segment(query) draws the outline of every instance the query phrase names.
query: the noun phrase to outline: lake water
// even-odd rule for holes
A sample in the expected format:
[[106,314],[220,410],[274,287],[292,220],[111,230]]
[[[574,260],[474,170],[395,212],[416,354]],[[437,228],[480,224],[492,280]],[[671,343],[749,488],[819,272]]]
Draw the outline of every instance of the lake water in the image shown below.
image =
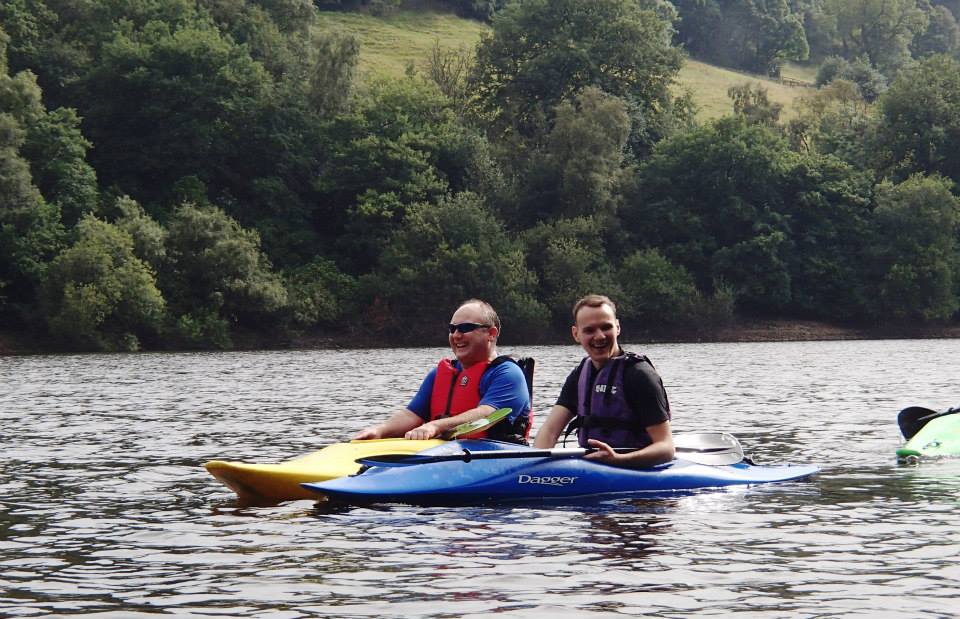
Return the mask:
[[[808,481],[658,499],[636,499],[575,506],[432,508],[401,506],[333,509],[302,500],[271,507],[244,507],[200,466],[209,458],[278,462],[347,438],[353,431],[404,406],[428,367],[450,351],[441,348],[374,351],[316,351],[0,357],[0,616],[185,617],[604,617],[631,616],[842,617],[957,617],[960,609],[960,460],[898,466],[893,453],[902,440],[895,420],[899,409],[916,404],[938,409],[960,404],[960,343],[956,340],[864,341],[627,346],[650,355],[663,376],[673,406],[675,431],[725,430],[738,436],[750,456],[760,463],[817,463],[823,472]],[[575,346],[502,348],[501,352],[536,356],[535,406],[538,426],[580,354]]]

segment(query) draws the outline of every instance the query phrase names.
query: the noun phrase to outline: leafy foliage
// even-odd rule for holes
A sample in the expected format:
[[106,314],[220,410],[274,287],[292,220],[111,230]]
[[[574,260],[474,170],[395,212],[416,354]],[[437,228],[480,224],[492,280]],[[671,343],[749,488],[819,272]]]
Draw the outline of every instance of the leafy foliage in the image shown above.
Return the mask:
[[673,0],[680,17],[677,35],[680,42],[695,55],[725,66],[736,67],[763,74],[778,75],[785,60],[806,60],[810,52],[801,15],[797,14],[787,0],[764,1],[752,0]]
[[243,229],[237,222],[216,207],[185,204],[175,210],[168,225],[167,250],[169,266],[161,276],[161,285],[171,304],[171,310],[178,314],[190,314],[195,316],[216,315],[231,325],[241,325],[252,329],[284,308],[288,302],[286,290],[279,276],[272,272],[268,258],[261,252],[259,235],[254,231]]
[[[74,348],[229,347],[239,332],[278,335],[333,329],[390,343],[425,343],[421,325],[437,325],[437,344],[451,307],[468,297],[488,298],[501,312],[507,339],[534,341],[566,334],[570,303],[587,292],[603,292],[617,299],[622,315],[652,333],[663,326],[682,334],[720,327],[737,316],[798,317],[858,322],[954,320],[960,307],[957,194],[960,106],[956,2],[908,0],[748,0],[544,0],[436,3],[492,22],[476,49],[435,47],[401,79],[371,75],[349,21],[320,20],[310,0],[105,0],[101,2],[8,0],[0,9],[0,322],[55,336]],[[785,113],[761,85],[731,87],[732,114],[703,125],[693,125],[691,99],[674,84],[683,56],[678,41],[697,56],[775,76],[787,59],[823,58],[815,91]],[[323,8],[392,12],[398,2],[322,2]],[[384,19],[399,30],[409,21],[405,12]]]
[[110,224],[87,214],[75,229],[76,241],[57,256],[50,265],[44,284],[43,303],[52,334],[81,348],[101,350],[137,350],[142,336],[155,336],[163,320],[165,308],[164,300],[156,285],[154,274],[148,265],[135,256],[131,237]]
[[404,341],[423,342],[423,334],[418,325],[436,325],[437,332],[449,317],[450,308],[470,297],[494,299],[504,325],[504,333],[508,338],[541,327],[544,308],[535,298],[536,279],[527,267],[521,245],[509,238],[502,225],[476,195],[465,193],[441,200],[438,204],[418,203],[409,209],[401,225],[392,236],[375,273],[361,280],[361,293],[366,301],[366,311],[361,323],[377,331],[392,330]]
[[[151,22],[141,31],[121,34],[104,46],[102,59],[82,83],[91,103],[84,111],[88,136],[98,147],[91,156],[103,183],[117,185],[121,190],[148,202],[169,199],[173,184],[186,176],[196,176],[216,193],[232,183],[233,170],[220,169],[214,164],[230,156],[245,127],[254,126],[254,111],[275,94],[263,66],[251,59],[248,52],[225,36],[211,23],[200,20],[173,29],[167,24]],[[110,97],[95,96],[99,92],[112,92]]]
[[960,62],[944,56],[934,56],[919,62],[916,66],[904,71],[891,85],[889,90],[879,101],[879,145],[885,158],[883,164],[899,178],[918,172],[937,173],[960,182],[960,162],[955,155],[960,147]]
[[644,120],[634,125],[639,143],[648,145],[665,133],[675,106],[669,88],[680,67],[681,57],[679,50],[671,46],[669,25],[653,10],[643,8],[634,0],[531,0],[509,5],[494,17],[491,35],[482,40],[477,50],[477,62],[472,81],[475,88],[478,112],[487,119],[498,136],[516,132],[525,137],[537,136],[544,118],[549,125],[557,105],[590,85],[626,101],[632,106],[634,118]]
[[540,223],[524,233],[523,237],[529,262],[539,281],[540,296],[551,310],[553,323],[564,328],[570,324],[569,310],[574,300],[586,294],[600,290],[606,291],[613,297],[618,296],[619,283],[606,250],[606,237],[610,233],[601,217],[583,216]]
[[466,188],[477,154],[483,150],[482,137],[458,121],[449,101],[434,84],[417,78],[372,82],[366,97],[348,113],[338,116],[328,129],[329,159],[316,184],[324,193],[325,203],[321,212],[324,236],[333,237],[347,258],[343,260],[348,272],[361,273],[375,266],[381,248],[396,226],[402,222],[409,207],[416,202],[437,200],[448,192]]
[[310,263],[292,270],[285,274],[286,287],[289,299],[289,310],[293,324],[297,327],[304,328],[318,325],[333,327],[346,318],[356,293],[357,284],[354,278],[340,272],[332,260],[318,258]]
[[823,0],[821,9],[829,22],[833,49],[848,59],[864,56],[875,66],[889,76],[910,59],[909,46],[915,36],[927,30],[928,16],[918,5],[917,0]]
[[783,105],[769,101],[767,90],[758,84],[754,86],[748,83],[742,85],[731,87],[728,91],[728,95],[733,101],[734,113],[743,115],[749,122],[761,124],[774,125],[778,122]]
[[[31,162],[24,152],[33,128],[47,119],[41,100],[39,88],[32,74],[23,71],[11,77],[4,62],[0,62],[0,318],[12,325],[31,321],[38,298],[38,288],[52,259],[62,247],[65,233],[57,205],[45,201],[31,174]],[[0,60],[4,60],[6,35],[0,29]]]
[[887,78],[863,58],[859,58],[851,62],[839,56],[832,56],[825,59],[818,70],[816,81],[817,87],[822,87],[836,80],[845,80],[856,84],[863,99],[869,102],[875,101],[887,88]]
[[618,271],[618,279],[622,282],[623,292],[618,310],[620,317],[641,325],[672,324],[689,324],[692,320],[694,308],[698,298],[698,290],[689,272],[681,266],[673,264],[655,248],[635,252],[626,258]]
[[877,223],[884,241],[879,247],[882,276],[879,312],[883,318],[923,320],[945,320],[953,316],[960,306],[956,292],[958,278],[957,247],[960,228],[960,202],[950,192],[951,183],[940,177],[913,176],[899,184],[885,183],[879,187],[877,202]]

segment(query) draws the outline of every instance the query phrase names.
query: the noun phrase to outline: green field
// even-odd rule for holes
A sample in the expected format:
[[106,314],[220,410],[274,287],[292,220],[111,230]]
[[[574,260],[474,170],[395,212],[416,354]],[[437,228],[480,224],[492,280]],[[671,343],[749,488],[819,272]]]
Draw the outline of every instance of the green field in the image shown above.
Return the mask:
[[[412,11],[401,11],[385,17],[375,17],[360,13],[324,12],[320,14],[321,27],[355,34],[361,43],[360,72],[362,76],[382,75],[399,76],[404,75],[409,65],[422,70],[432,49],[437,42],[444,48],[472,48],[488,28],[485,24],[443,13]],[[689,90],[698,106],[700,119],[716,118],[733,110],[727,92],[729,87],[747,82],[759,83],[768,90],[770,100],[783,104],[785,119],[793,115],[793,103],[800,96],[811,91],[810,87],[791,85],[796,81],[808,83],[812,81],[813,70],[804,67],[790,66],[784,70],[785,83],[763,77],[721,68],[689,59],[679,74],[678,91]]]
[[[730,113],[732,109],[732,103],[726,92],[730,87],[748,82],[761,85],[766,89],[770,100],[783,105],[782,119],[789,118],[795,114],[794,103],[800,96],[812,92],[812,79],[804,73],[792,67],[784,71],[785,83],[761,76],[739,72],[735,70],[722,68],[697,61],[688,59],[680,72],[678,88],[690,90],[699,108],[699,118],[704,119],[714,118]],[[799,81],[810,85],[797,85]]]

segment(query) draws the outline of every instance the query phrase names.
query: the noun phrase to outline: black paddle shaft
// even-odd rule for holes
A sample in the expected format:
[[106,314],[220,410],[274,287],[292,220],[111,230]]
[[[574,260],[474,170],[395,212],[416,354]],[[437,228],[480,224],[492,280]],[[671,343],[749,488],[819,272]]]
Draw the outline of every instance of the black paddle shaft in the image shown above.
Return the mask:
[[[358,463],[367,466],[407,466],[440,462],[457,461],[470,462],[474,460],[491,459],[581,457],[599,450],[590,446],[589,448],[565,448],[491,451],[471,451],[466,449],[454,454],[381,454],[363,457],[357,460]],[[706,453],[731,452],[731,447],[720,446],[709,448],[678,447],[677,452]],[[628,453],[636,450],[636,448],[614,448],[616,453]]]

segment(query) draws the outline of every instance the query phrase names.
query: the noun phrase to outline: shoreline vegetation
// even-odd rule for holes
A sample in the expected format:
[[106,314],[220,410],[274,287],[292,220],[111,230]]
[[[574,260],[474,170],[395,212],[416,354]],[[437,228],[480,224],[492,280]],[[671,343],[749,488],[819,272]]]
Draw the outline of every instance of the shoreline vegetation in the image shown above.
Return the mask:
[[[660,329],[655,333],[645,333],[629,326],[630,336],[627,341],[640,344],[686,343],[733,343],[904,339],[947,339],[960,338],[960,325],[953,324],[935,325],[889,325],[873,327],[844,326],[815,321],[771,319],[767,320],[748,320],[711,330],[675,329]],[[281,338],[265,334],[243,333],[235,335],[233,347],[222,351],[358,349],[400,347],[395,343],[386,343],[381,339],[368,336],[346,335],[334,336],[320,331]],[[98,354],[85,351],[72,351],[61,342],[28,334],[0,331],[0,356],[9,356],[43,354]],[[561,345],[569,342],[569,338],[559,335],[534,342],[505,341],[504,346],[519,347],[526,345]],[[442,341],[426,342],[423,346],[440,346]],[[185,349],[171,349],[166,352],[190,352]]]
[[913,6],[903,15],[862,15],[858,3],[666,3],[607,0],[252,2],[152,0],[126,3],[0,3],[0,213],[0,355],[71,352],[359,349],[444,345],[448,309],[469,296],[494,300],[506,326],[503,346],[569,345],[569,302],[593,290],[615,298],[630,342],[753,342],[956,337],[960,336],[960,39],[960,9],[940,3]]

